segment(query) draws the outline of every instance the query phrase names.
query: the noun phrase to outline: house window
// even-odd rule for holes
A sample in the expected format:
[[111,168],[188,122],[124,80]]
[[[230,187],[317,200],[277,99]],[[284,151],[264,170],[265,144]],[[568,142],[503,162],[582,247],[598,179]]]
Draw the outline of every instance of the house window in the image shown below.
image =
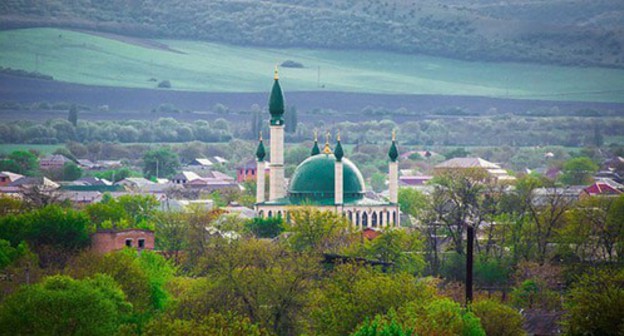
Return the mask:
[[138,248],[142,249],[145,248],[145,239],[138,239]]
[[125,241],[125,245],[128,247],[132,247],[132,239],[126,239]]

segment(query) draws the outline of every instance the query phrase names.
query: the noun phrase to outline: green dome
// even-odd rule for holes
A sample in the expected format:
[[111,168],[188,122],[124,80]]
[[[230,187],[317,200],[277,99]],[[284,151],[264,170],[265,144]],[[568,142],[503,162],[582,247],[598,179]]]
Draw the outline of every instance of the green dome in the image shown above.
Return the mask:
[[[288,192],[290,197],[305,198],[334,198],[335,184],[335,167],[336,159],[333,154],[318,154],[308,158],[300,164],[296,169],[291,180]],[[343,158],[343,194],[344,198],[363,198],[365,191],[363,177],[359,170],[350,160]]]

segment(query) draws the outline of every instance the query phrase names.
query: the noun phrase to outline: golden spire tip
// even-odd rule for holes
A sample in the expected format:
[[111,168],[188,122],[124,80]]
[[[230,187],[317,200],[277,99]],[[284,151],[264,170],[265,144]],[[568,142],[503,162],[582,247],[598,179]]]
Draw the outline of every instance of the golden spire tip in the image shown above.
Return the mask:
[[393,130],[392,133],[392,141],[396,141],[396,130]]
[[259,141],[263,141],[262,132],[261,130],[259,133]]
[[337,141],[340,142],[341,141],[340,132],[339,130],[337,133]]
[[278,66],[279,65],[275,65],[274,74],[274,79],[277,80],[279,79]]
[[314,131],[314,141],[317,142],[318,142],[318,133],[316,129]]

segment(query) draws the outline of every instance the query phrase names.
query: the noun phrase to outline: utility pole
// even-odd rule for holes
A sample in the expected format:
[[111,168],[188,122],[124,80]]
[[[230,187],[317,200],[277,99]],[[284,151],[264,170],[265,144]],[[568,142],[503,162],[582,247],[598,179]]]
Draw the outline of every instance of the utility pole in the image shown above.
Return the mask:
[[466,306],[469,306],[473,300],[473,255],[474,231],[474,226],[470,223],[466,222],[467,232],[467,243],[466,266],[466,281],[465,286]]

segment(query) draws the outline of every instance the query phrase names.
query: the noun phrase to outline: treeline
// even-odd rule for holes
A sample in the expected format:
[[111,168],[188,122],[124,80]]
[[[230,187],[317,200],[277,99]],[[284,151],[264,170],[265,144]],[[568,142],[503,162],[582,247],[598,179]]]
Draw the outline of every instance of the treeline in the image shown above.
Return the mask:
[[[590,17],[579,8],[569,16],[585,18],[593,24],[579,25],[573,20],[555,25],[555,29],[526,29],[524,25],[534,27],[551,24],[550,15],[535,25],[533,16],[511,26],[508,19],[498,17],[496,10],[478,5],[449,6],[437,3],[423,3],[360,1],[347,0],[331,2],[316,0],[285,2],[276,0],[259,2],[237,1],[170,1],[166,3],[149,0],[128,3],[121,1],[93,3],[58,0],[42,3],[34,8],[26,1],[13,1],[0,4],[3,28],[42,26],[69,27],[145,37],[195,39],[256,46],[285,47],[338,48],[390,50],[409,53],[418,53],[470,60],[521,61],[575,65],[592,65],[620,67],[624,64],[621,41],[617,37],[617,29],[605,24],[605,29],[593,29],[596,22],[602,22],[601,13],[609,13],[614,9],[607,4],[595,5]],[[544,10],[554,16],[561,14],[556,6],[530,9],[536,13]],[[491,36],[489,29],[500,31],[495,37]]]
[[[507,115],[478,116],[467,116],[415,118],[411,121],[396,123],[389,118],[376,121],[347,122],[299,121],[295,118],[287,118],[286,142],[299,142],[312,140],[316,129],[322,136],[327,130],[334,134],[340,131],[344,144],[384,143],[393,129],[398,131],[402,144],[425,146],[562,146],[570,147],[601,146],[617,142],[624,125],[624,117],[541,117]],[[260,130],[266,137],[269,133],[267,117],[256,111],[249,115],[241,114],[230,121],[222,118],[189,122],[179,121],[170,117],[154,120],[96,121],[78,120],[76,127],[67,120],[54,119],[41,123],[30,121],[7,122],[0,125],[0,143],[55,144],[71,141],[83,142],[158,143],[198,141],[207,142],[226,142],[234,139],[257,140]]]

